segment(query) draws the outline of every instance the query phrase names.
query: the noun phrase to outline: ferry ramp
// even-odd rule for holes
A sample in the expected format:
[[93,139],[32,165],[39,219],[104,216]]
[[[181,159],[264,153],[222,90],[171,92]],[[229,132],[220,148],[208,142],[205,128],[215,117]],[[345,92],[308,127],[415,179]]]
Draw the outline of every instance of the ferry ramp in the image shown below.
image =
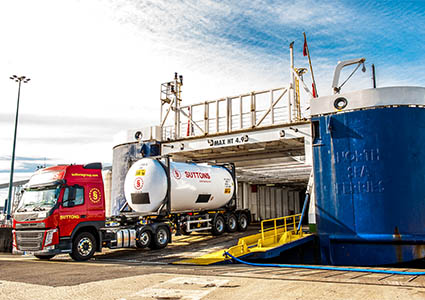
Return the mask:
[[277,257],[287,250],[291,249],[313,240],[314,235],[305,233],[298,227],[301,218],[301,214],[271,219],[262,221],[260,232],[255,234],[240,238],[237,244],[227,249],[222,249],[208,253],[198,257],[174,262],[174,264],[207,265],[226,263],[230,262],[231,258],[225,253],[228,253],[235,257],[241,258],[258,259],[265,259]]

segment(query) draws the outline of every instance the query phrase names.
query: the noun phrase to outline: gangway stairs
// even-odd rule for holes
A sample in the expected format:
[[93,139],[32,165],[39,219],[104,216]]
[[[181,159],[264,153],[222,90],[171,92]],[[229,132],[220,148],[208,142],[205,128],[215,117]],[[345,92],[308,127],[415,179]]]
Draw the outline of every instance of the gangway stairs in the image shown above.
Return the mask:
[[259,233],[245,237],[239,239],[237,245],[229,248],[206,254],[196,258],[181,260],[173,264],[207,265],[229,263],[231,259],[225,255],[225,251],[235,257],[241,258],[258,259],[266,259],[279,256],[282,252],[314,240],[314,235],[302,232],[302,228],[298,230],[298,226],[301,218],[301,214],[265,220],[261,221],[261,228]]

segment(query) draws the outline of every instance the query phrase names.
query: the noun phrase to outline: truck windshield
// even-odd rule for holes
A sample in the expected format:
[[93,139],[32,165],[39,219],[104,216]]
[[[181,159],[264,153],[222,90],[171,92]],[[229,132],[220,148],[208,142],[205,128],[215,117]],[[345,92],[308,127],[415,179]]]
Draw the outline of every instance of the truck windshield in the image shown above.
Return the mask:
[[29,188],[25,189],[21,199],[19,207],[17,212],[32,211],[39,211],[48,210],[54,206],[57,202],[60,192],[60,186],[52,186],[54,187],[36,188]]

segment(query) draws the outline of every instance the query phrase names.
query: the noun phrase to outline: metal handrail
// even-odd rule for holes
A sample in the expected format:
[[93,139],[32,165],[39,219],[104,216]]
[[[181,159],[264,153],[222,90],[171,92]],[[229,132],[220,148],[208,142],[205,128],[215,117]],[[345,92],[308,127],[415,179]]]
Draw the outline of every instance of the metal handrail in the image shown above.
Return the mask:
[[[303,237],[304,235],[302,231],[297,229],[297,224],[299,224],[301,218],[301,214],[294,215],[265,220],[261,221],[261,232],[253,236],[244,237],[239,240],[238,244],[228,249],[228,253],[238,256],[246,254],[254,250],[255,251],[270,247],[270,243],[265,242],[268,241],[273,240],[273,247],[278,245],[283,242],[284,243]],[[265,224],[273,221],[273,226],[265,228]],[[277,224],[281,219],[283,224]],[[284,237],[283,241],[280,239]]]
[[172,124],[164,124],[170,111],[174,109],[171,104],[161,124],[162,134],[164,140],[186,138],[198,136],[207,136],[211,134],[228,133],[243,129],[249,129],[269,126],[279,124],[290,124],[300,120],[302,116],[293,117],[294,112],[291,109],[296,105],[287,99],[289,87],[280,87],[274,89],[259,91],[197,103],[178,107],[175,111],[177,120]]
[[[265,232],[266,232],[274,231],[274,237],[276,238],[278,234],[278,229],[283,228],[283,233],[290,231],[296,234],[298,234],[299,233],[297,229],[299,223],[301,219],[301,214],[296,214],[294,215],[288,216],[271,219],[269,219],[261,221],[261,232],[262,240],[265,240]],[[264,224],[267,223],[271,223],[269,222],[273,222],[273,226],[266,229],[264,228]],[[280,221],[278,220],[283,220],[283,225],[277,225],[277,221]],[[288,231],[288,227],[293,229],[289,230]]]

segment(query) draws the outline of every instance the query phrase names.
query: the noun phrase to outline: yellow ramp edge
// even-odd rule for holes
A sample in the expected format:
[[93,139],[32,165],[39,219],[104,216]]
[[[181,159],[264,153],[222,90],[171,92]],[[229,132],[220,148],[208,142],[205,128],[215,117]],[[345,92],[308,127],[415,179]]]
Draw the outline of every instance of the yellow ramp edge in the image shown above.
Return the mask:
[[[236,245],[230,248],[217,251],[200,256],[195,258],[182,260],[172,264],[208,265],[225,261],[231,259],[225,257],[224,253],[227,252],[235,257],[239,257],[258,252],[265,252],[310,235],[302,232],[302,230],[297,230],[301,214],[266,220],[262,220],[260,233],[241,238]],[[268,224],[273,223],[272,227],[265,228],[265,224]]]

